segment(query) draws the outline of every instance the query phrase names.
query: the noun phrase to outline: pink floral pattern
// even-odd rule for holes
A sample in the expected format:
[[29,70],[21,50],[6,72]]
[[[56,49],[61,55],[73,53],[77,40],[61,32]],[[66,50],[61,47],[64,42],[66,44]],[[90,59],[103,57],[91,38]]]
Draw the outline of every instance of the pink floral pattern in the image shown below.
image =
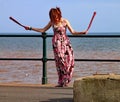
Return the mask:
[[66,23],[63,21],[59,26],[55,25],[53,25],[54,36],[53,36],[52,40],[53,50],[55,58],[56,66],[58,74],[58,84],[61,85],[67,85],[71,80],[73,72],[74,66],[74,58],[73,49],[71,45],[70,40],[67,36],[66,33]]

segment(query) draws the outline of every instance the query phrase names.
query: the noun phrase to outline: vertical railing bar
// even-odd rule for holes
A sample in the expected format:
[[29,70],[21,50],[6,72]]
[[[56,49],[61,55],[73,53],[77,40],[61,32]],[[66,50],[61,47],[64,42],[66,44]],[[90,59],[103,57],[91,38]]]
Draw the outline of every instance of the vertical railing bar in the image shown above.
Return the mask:
[[42,57],[43,65],[43,73],[42,80],[42,84],[47,84],[47,64],[46,51],[46,46],[47,48],[46,43],[46,33],[42,33],[43,43],[43,59]]

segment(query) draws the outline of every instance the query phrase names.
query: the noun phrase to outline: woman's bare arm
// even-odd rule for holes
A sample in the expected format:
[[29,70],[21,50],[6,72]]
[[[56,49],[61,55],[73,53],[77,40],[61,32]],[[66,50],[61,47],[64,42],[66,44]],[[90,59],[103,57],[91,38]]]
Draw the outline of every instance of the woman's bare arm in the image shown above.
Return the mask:
[[48,30],[51,26],[51,20],[44,28],[40,28],[28,27],[26,25],[25,29],[28,30],[32,30],[38,32],[44,32]]
[[82,34],[87,34],[87,30],[80,32],[75,31],[71,26],[68,20],[65,20],[67,24],[67,26],[69,30],[73,35]]

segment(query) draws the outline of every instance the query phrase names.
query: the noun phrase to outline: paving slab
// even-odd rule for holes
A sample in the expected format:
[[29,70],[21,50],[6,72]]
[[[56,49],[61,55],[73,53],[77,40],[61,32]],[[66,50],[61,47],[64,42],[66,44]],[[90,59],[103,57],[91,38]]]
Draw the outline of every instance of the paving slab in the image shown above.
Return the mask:
[[0,102],[73,102],[73,87],[69,86],[71,87],[56,87],[53,85],[43,85],[27,84],[22,85],[24,84],[0,84]]

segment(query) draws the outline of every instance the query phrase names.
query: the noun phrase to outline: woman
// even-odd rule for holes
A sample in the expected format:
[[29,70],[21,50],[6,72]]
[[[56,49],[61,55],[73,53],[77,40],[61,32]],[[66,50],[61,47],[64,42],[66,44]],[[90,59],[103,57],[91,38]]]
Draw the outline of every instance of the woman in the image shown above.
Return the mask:
[[74,34],[86,34],[87,32],[88,31],[78,32],[74,31],[71,26],[68,20],[63,18],[62,17],[61,11],[60,8],[56,7],[57,8],[51,8],[49,12],[50,21],[49,22],[44,28],[35,28],[26,26],[25,29],[27,30],[31,30],[39,32],[43,32],[47,31],[51,26],[53,29],[54,35],[52,39],[52,43],[53,49],[56,65],[58,76],[58,85],[56,86],[60,87],[67,86],[68,84],[71,80],[74,68],[74,58],[73,49],[72,49],[70,41],[66,34],[67,27],[71,33]]

